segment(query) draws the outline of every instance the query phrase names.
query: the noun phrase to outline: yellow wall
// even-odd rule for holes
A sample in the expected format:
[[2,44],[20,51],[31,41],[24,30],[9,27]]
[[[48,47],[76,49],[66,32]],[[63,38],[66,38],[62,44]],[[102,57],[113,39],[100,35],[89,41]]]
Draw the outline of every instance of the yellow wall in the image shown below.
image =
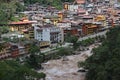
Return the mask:
[[68,10],[68,4],[64,4],[64,9],[67,10]]
[[42,41],[44,42],[40,42],[40,47],[50,46],[50,42],[46,41]]
[[63,19],[63,13],[58,13],[59,19],[59,21],[62,21]]
[[105,20],[105,16],[103,15],[99,15],[94,19],[97,21],[104,21]]
[[18,31],[22,32],[24,30],[28,28],[31,28],[33,26],[30,24],[26,24],[24,25],[14,25],[10,26],[10,31]]

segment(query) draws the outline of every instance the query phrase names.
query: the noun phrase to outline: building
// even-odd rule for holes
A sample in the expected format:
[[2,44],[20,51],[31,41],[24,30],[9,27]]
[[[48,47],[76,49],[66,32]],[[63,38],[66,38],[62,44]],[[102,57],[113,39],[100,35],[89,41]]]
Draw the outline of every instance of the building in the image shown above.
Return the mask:
[[64,8],[64,10],[68,10],[68,5],[71,3],[65,2],[63,6]]
[[58,12],[59,21],[62,21],[64,17],[63,12]]
[[98,23],[94,23],[88,22],[90,23],[84,23],[82,27],[82,35],[86,35],[94,33],[97,33],[101,27],[100,28],[101,24],[101,23],[96,22]]
[[64,29],[64,36],[65,36],[70,33],[70,34],[75,36],[79,36],[79,32],[77,28],[72,28],[68,29]]
[[85,1],[87,0],[75,0],[74,3],[81,4],[85,4]]
[[96,15],[96,17],[94,17],[94,22],[101,22],[103,27],[106,27],[107,26],[106,21],[106,16],[104,15]]
[[47,24],[48,25],[40,26],[35,26],[34,29],[35,35],[34,33],[34,38],[42,43],[39,44],[42,45],[42,48],[44,43],[45,46],[49,44],[49,45],[53,43],[58,43],[63,42],[63,38],[64,40],[63,35],[63,30],[61,28],[57,27],[53,26],[55,25]]
[[72,4],[69,4],[68,6],[68,10],[71,11],[77,12],[77,11],[79,7],[79,5],[75,4],[76,5]]
[[9,23],[10,31],[18,31],[22,33],[24,29],[25,30],[31,28],[32,26],[33,21],[24,20],[20,20],[22,21],[14,22]]
[[60,20],[62,19],[57,15],[47,15],[43,17],[43,20],[44,22],[56,25],[59,21]]
[[36,22],[34,21],[23,20],[21,21],[16,22],[12,22],[9,24],[10,30],[10,31],[15,32],[19,32],[19,33],[24,35],[25,37],[29,39],[33,39],[34,37],[34,29],[32,28],[35,28],[31,25]]
[[10,49],[11,53],[11,57],[15,57],[19,56],[19,49],[17,45],[11,45]]
[[10,45],[7,43],[1,41],[0,44],[0,50],[1,48],[0,53],[0,59],[2,59],[7,58],[11,56],[10,51]]
[[57,27],[64,28],[71,28],[71,22],[67,21],[61,21],[63,22],[58,22],[57,25]]
[[2,42],[4,43],[0,43],[0,45],[4,45],[1,47],[3,47],[1,51],[0,52],[0,59],[3,59],[11,57],[16,57],[20,55],[19,52],[19,50],[18,45],[13,44],[9,43]]

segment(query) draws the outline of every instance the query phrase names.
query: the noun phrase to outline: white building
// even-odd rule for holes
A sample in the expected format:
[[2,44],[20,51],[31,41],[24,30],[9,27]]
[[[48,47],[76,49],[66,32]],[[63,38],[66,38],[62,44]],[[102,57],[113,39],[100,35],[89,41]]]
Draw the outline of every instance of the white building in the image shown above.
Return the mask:
[[57,27],[54,26],[49,24],[50,25],[38,26],[40,27],[36,26],[34,28],[34,34],[35,32],[34,36],[36,40],[43,41],[47,41],[51,43],[56,43],[63,42],[64,38],[63,34],[63,30],[61,28]]
[[62,28],[71,28],[71,22],[58,22],[56,26]]
[[77,12],[77,11],[79,7],[79,5],[75,5],[72,4],[68,5],[68,9],[69,11],[73,11]]

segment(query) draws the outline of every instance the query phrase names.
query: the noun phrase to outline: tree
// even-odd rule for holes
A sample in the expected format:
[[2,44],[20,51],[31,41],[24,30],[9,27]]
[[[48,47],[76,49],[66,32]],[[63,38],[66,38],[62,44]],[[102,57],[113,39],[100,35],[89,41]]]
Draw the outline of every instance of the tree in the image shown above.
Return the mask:
[[0,20],[0,24],[7,24],[7,22],[11,20],[11,18],[16,11],[16,4],[15,6],[16,1],[14,0],[4,0],[6,1],[2,0],[0,4],[0,18],[1,16]]
[[25,6],[24,6],[18,2],[17,2],[14,4],[17,6],[16,10],[17,12],[21,12],[25,10]]
[[70,48],[63,48],[59,49],[59,51],[57,53],[57,55],[62,56],[66,56],[72,54],[72,49]]
[[118,27],[116,26],[115,28],[111,28],[109,32],[107,33],[107,37],[103,43],[102,44],[102,45],[97,48],[93,49],[93,55],[86,60],[84,64],[84,66],[87,70],[88,69],[87,75],[86,76],[86,80],[119,80],[120,78],[119,74],[120,76],[120,48],[119,50],[120,44],[120,29],[119,25]]
[[30,54],[30,56],[26,58],[28,60],[26,61],[29,67],[37,69],[42,69],[41,63],[44,62],[44,55],[42,54],[38,55],[34,54]]
[[22,65],[15,61],[11,60],[8,60],[4,61],[0,61],[0,65],[1,63],[0,68],[0,80],[33,80],[31,78],[41,79],[41,78],[45,79],[46,75],[43,73],[38,73],[33,70],[30,69],[23,65]]
[[24,0],[25,4],[29,5],[30,4],[38,3],[43,4],[49,6],[50,5],[56,7],[58,9],[62,9],[62,1],[60,0]]
[[76,0],[60,0],[63,2],[74,2]]
[[26,61],[28,65],[29,66],[36,69],[41,69],[42,68],[41,63],[44,62],[45,58],[44,53],[43,55],[40,51],[40,47],[34,44],[33,43],[30,47],[29,52],[30,54],[31,55],[26,58]]
[[0,11],[0,24],[6,24],[7,20],[8,22],[7,13],[5,13],[5,10],[4,12],[1,8]]
[[36,53],[40,53],[40,47],[33,43],[33,44],[30,45],[29,53],[32,54]]
[[79,46],[77,42],[78,41],[78,37],[73,35],[70,34],[72,33],[66,33],[65,40],[67,42],[73,43],[73,48],[76,49],[77,49],[78,45]]
[[9,32],[9,30],[8,26],[3,26],[1,27],[0,28],[1,34],[4,34]]
[[3,24],[7,24],[9,21],[13,20],[14,14],[14,13],[22,11],[26,10],[25,9],[25,7],[15,0],[1,0],[0,7],[0,24],[5,25]]

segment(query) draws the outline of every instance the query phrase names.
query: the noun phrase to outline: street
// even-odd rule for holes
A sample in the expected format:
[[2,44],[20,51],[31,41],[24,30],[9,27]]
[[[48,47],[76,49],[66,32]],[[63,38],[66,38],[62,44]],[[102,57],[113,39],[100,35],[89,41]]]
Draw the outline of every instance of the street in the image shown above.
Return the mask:
[[81,37],[77,40],[80,41],[85,40],[89,38],[93,38],[97,36],[105,35],[107,32],[108,31],[104,31],[102,32],[97,33],[89,35],[88,35],[84,37]]

